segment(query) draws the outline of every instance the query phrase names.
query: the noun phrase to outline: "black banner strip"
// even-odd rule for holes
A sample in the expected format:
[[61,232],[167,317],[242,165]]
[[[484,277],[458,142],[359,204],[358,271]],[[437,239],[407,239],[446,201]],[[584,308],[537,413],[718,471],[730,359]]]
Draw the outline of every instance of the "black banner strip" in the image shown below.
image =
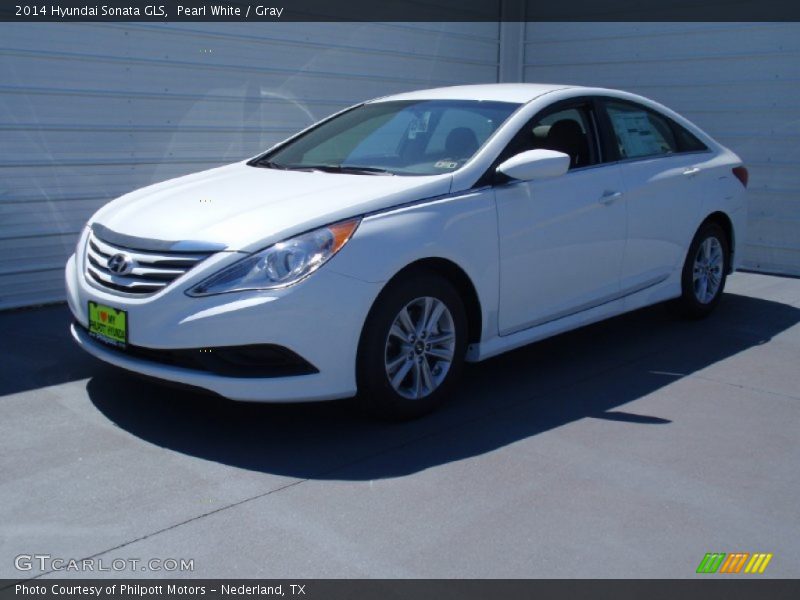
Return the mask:
[[200,598],[211,600],[238,598],[317,600],[482,600],[490,599],[517,600],[560,598],[572,600],[590,599],[627,600],[638,599],[657,600],[692,599],[715,600],[794,600],[800,596],[800,581],[760,579],[756,576],[720,577],[713,575],[703,579],[677,580],[273,580],[140,580],[88,579],[81,580],[59,579],[39,579],[22,582],[0,579],[0,600],[31,598],[42,600],[71,600],[93,598],[103,600],[183,600]]
[[795,0],[571,0],[567,3],[548,0],[258,0],[232,0],[216,2],[211,0],[103,0],[95,3],[91,0],[1,0],[0,21],[16,22],[127,21],[150,22],[272,22],[291,21],[401,22],[562,21],[576,22],[709,21],[719,22],[764,21],[800,21],[800,3]]

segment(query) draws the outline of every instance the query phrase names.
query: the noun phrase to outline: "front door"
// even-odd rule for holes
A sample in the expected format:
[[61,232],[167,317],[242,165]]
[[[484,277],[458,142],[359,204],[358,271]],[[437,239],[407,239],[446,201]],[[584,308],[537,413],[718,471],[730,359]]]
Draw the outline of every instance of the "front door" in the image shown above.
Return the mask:
[[619,164],[603,164],[601,153],[595,142],[595,121],[590,104],[557,108],[535,117],[521,133],[529,140],[524,147],[516,147],[514,152],[535,148],[547,148],[564,152],[571,156],[570,170],[564,176],[531,182],[511,181],[496,186],[500,252],[500,288],[499,329],[502,336],[599,306],[619,297],[621,268],[626,242],[626,207]]

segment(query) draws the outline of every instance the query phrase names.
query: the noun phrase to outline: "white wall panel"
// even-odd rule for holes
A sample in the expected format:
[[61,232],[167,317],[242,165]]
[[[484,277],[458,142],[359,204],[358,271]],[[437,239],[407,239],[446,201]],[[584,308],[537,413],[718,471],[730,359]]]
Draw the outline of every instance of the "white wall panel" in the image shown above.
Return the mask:
[[[62,299],[61,269],[87,216],[108,200],[137,187],[250,156],[318,118],[362,99],[421,87],[497,81],[500,27],[497,23],[350,23],[0,24],[0,309]],[[750,170],[750,232],[744,248],[748,267],[800,275],[800,23],[526,23],[521,68],[526,81],[562,82],[625,88],[655,98],[690,118],[742,156]]]
[[144,185],[248,157],[319,118],[363,99],[407,90],[455,84],[497,81],[499,36],[498,23],[352,23],[24,24],[0,23],[0,309],[63,299],[61,270],[81,227],[92,212],[110,199]]
[[744,247],[746,266],[757,270],[800,275],[800,23],[527,23],[525,37],[524,80],[529,81],[550,81],[619,88],[649,96],[686,116],[741,156],[750,171],[749,216],[750,229]]

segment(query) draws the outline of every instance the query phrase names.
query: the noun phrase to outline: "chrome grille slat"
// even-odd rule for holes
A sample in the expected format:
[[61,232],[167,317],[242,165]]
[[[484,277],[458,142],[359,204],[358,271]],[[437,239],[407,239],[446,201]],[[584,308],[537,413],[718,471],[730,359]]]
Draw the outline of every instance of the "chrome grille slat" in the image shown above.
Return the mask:
[[[158,281],[165,281],[170,282],[186,272],[181,269],[167,269],[140,267],[134,267],[126,277],[139,278]],[[106,261],[103,257],[98,257],[90,251],[88,257],[93,266],[98,270],[110,276],[115,276],[105,265]]]
[[168,254],[147,251],[137,250],[119,246],[114,246],[102,241],[93,233],[90,238],[90,246],[94,246],[97,252],[108,257],[120,252],[124,252],[130,255],[138,264],[148,264],[155,265],[165,263],[175,263],[170,266],[183,266],[190,267],[207,258],[208,253],[189,253],[177,252],[173,254]]
[[152,281],[148,282],[142,281],[137,281],[127,277],[118,277],[102,271],[91,265],[86,268],[94,279],[100,283],[111,284],[118,287],[129,288],[133,291],[140,290],[155,291],[166,286],[170,282],[158,282]]
[[[210,255],[212,253],[155,252],[133,249],[114,245],[102,240],[94,233],[90,233],[86,249],[86,276],[89,281],[99,286],[121,292],[137,295],[147,295],[160,291]],[[119,253],[125,254],[133,259],[133,268],[123,275],[112,272],[108,267],[108,259]]]

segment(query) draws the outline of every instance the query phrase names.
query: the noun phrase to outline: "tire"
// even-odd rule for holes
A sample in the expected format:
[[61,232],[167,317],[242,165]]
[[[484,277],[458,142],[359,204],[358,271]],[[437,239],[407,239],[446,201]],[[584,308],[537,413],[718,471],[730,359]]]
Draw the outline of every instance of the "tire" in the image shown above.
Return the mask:
[[711,222],[701,226],[691,244],[682,271],[682,294],[678,301],[679,307],[686,317],[697,319],[707,317],[718,304],[723,293],[730,265],[730,249],[727,235],[718,224]]
[[[408,420],[428,414],[440,406],[450,396],[460,377],[467,345],[467,325],[465,308],[454,286],[446,279],[431,271],[421,269],[403,275],[390,282],[376,300],[366,320],[360,341],[357,362],[358,403],[362,409],[379,418],[389,420]],[[422,316],[428,310],[427,326]]]

